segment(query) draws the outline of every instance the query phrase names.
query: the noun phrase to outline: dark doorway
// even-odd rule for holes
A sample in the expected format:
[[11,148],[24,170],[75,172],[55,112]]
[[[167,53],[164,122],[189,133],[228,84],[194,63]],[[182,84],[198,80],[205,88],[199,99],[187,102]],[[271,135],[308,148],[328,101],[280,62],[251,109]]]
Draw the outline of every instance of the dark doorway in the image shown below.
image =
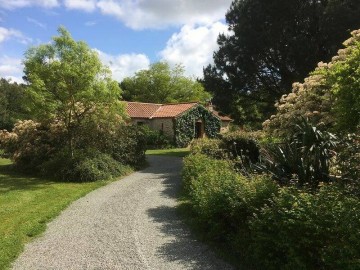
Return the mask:
[[199,121],[195,123],[195,138],[203,138],[204,136],[204,125],[202,121]]

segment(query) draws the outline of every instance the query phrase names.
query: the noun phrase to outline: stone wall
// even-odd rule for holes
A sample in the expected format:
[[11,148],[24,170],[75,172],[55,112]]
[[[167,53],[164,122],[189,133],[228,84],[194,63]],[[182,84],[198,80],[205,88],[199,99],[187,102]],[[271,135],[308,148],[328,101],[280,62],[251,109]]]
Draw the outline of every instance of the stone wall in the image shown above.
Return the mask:
[[156,130],[163,131],[166,136],[172,139],[174,138],[174,130],[173,119],[171,118],[156,118],[150,120],[149,125],[152,129]]

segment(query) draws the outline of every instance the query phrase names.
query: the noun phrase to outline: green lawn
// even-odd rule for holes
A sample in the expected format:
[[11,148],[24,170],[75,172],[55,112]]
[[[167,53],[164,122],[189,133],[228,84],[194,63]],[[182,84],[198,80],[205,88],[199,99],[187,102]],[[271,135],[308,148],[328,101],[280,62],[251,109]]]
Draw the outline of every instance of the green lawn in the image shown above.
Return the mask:
[[34,178],[15,173],[11,169],[9,160],[0,158],[0,270],[9,268],[10,264],[19,254],[23,250],[24,244],[28,242],[45,230],[47,223],[56,216],[67,206],[72,202],[93,190],[102,186],[110,182],[112,180],[87,183],[72,183],[56,182],[46,179]]
[[172,156],[183,157],[189,154],[190,152],[189,148],[174,148],[172,149],[165,149],[147,150],[146,153],[148,155],[157,155]]

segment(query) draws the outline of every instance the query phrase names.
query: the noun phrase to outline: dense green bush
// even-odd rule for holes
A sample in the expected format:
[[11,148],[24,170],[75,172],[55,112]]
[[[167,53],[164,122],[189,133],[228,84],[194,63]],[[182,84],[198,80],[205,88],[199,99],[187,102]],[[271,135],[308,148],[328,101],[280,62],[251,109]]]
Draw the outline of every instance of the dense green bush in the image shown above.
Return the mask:
[[4,151],[4,155],[12,160],[17,168],[23,171],[36,172],[41,164],[47,160],[59,150],[65,142],[63,138],[64,134],[63,130],[55,123],[48,125],[42,125],[31,120],[18,121],[11,132],[5,131],[0,131],[0,144]]
[[340,174],[342,183],[346,185],[347,189],[356,194],[360,196],[360,131],[353,134],[349,134],[342,139],[337,150],[338,154],[336,158],[336,169],[339,171],[335,172]]
[[148,125],[144,125],[139,127],[140,128],[145,140],[146,148],[147,149],[159,149],[170,148],[174,145],[171,139],[165,135],[162,131],[154,130],[147,126]]
[[183,177],[185,190],[198,222],[202,225],[202,231],[207,239],[226,245],[231,248],[233,255],[241,259],[244,264],[250,269],[360,269],[360,199],[336,184],[323,184],[316,190],[291,186],[280,187],[267,176],[263,175],[250,175],[246,177],[236,172],[233,167],[233,162],[229,160],[215,159],[200,153],[193,153],[184,159]]
[[13,160],[17,168],[34,174],[39,173],[58,178],[79,181],[92,181],[103,178],[107,178],[121,174],[120,172],[124,170],[124,165],[129,165],[135,167],[142,166],[145,160],[145,141],[143,133],[137,127],[121,125],[121,124],[109,127],[108,124],[100,122],[90,122],[78,132],[77,140],[73,141],[73,150],[71,151],[66,143],[66,139],[67,134],[64,130],[63,125],[59,122],[52,123],[45,125],[28,120],[18,122],[15,126],[12,132],[4,131],[0,132],[0,143],[4,150],[4,154]]
[[225,160],[216,160],[202,154],[193,154],[185,158],[183,174],[184,184],[194,209],[202,223],[206,224],[208,231],[208,235],[213,239],[220,239],[224,240],[241,231],[243,232],[247,230],[247,221],[253,214],[267,203],[273,195],[277,193],[278,186],[266,176],[254,176],[249,179],[236,173],[231,163]]
[[226,158],[228,157],[228,152],[223,147],[222,141],[218,139],[212,139],[205,138],[201,139],[197,139],[193,140],[190,144],[190,147],[191,153],[196,154],[203,154],[217,159]]
[[83,153],[83,151],[75,152],[75,155],[69,159],[69,155],[64,151],[59,152],[49,160],[45,162],[40,166],[42,175],[51,176],[63,181],[82,182],[88,182],[107,179],[124,175],[130,172],[131,168],[120,163],[112,158],[110,155],[101,153],[94,149],[92,150],[89,149]]
[[252,257],[252,263],[260,269],[360,269],[360,199],[344,195],[336,186],[325,186],[317,193],[312,193],[292,188],[282,188],[280,193],[273,199],[271,204],[265,205],[262,210],[253,217],[249,223],[252,241],[248,254]]
[[330,182],[330,164],[331,158],[335,155],[335,151],[337,144],[337,140],[336,136],[311,125],[306,119],[303,119],[296,125],[294,134],[285,140],[285,142],[279,145],[270,145],[263,153],[262,163],[256,167],[263,171],[271,173],[281,184],[288,185],[293,182],[301,186],[307,186],[315,189],[321,182]]

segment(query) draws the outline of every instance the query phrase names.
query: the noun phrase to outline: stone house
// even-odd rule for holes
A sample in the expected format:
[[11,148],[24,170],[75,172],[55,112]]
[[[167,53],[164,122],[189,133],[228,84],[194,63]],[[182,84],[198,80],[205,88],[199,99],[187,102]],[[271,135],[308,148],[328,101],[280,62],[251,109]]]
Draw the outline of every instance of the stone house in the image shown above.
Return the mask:
[[168,137],[173,139],[177,145],[182,146],[190,142],[193,138],[214,137],[219,133],[227,132],[229,129],[229,125],[232,119],[226,116],[222,116],[210,106],[206,108],[203,106],[195,102],[189,103],[161,104],[134,102],[126,102],[126,110],[131,119],[132,123],[139,125],[146,125],[155,130],[161,131]]

